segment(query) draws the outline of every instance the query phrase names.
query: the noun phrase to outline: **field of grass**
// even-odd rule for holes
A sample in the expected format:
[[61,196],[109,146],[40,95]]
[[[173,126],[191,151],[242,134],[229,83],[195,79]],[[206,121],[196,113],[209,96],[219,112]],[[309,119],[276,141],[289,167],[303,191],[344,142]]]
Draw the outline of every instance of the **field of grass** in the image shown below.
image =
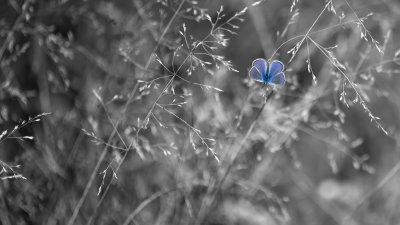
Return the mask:
[[[91,0],[3,0],[0,4],[0,225],[96,225],[161,224],[228,225],[244,224],[293,225],[389,225],[400,224],[400,61],[400,2],[396,0]],[[277,59],[284,64],[285,84],[280,86],[257,82],[248,76],[253,62],[258,57],[270,62]]]

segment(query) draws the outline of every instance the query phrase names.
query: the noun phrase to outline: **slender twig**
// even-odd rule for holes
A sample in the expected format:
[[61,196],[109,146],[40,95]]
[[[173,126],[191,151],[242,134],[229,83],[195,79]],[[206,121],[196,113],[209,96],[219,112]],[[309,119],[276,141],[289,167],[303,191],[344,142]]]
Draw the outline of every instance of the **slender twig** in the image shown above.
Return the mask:
[[378,118],[374,116],[370,110],[366,105],[364,98],[362,97],[353,81],[347,76],[341,68],[339,68],[329,55],[326,52],[319,44],[309,37],[307,38],[312,41],[317,48],[322,52],[340,73],[349,83],[355,92],[355,93],[359,99],[360,103],[363,107],[365,111],[369,114],[370,119],[375,123],[380,130],[381,130],[387,135],[388,133],[378,120]]
[[[75,220],[92,185],[96,176],[98,170],[107,152],[108,146],[105,146],[92,173],[83,193],[79,201],[74,210],[73,214],[68,223],[68,225],[73,225]],[[178,13],[175,13],[172,17],[169,22],[165,28],[153,50],[153,52],[148,59],[143,72],[148,70],[150,64],[153,59],[153,54],[158,48],[162,40],[169,29],[172,23],[175,19]],[[130,103],[132,102],[134,94],[135,94],[139,86],[139,82],[137,82],[134,87],[129,96],[128,100],[124,106],[122,113],[125,114]],[[117,131],[118,130],[114,129],[110,136],[107,143],[110,143],[114,137]],[[182,7],[185,1],[186,0],[182,0],[177,9],[178,12]],[[122,120],[122,116],[115,124],[114,127],[117,128]],[[123,162],[127,154],[127,151],[123,158],[119,163],[119,167]],[[104,197],[108,192],[108,187],[103,194]],[[97,207],[102,203],[103,197]]]
[[[204,219],[210,211],[210,207],[214,202],[221,189],[222,186],[232,169],[234,162],[240,151],[250,135],[256,125],[257,121],[271,96],[273,95],[274,91],[272,90],[266,97],[264,102],[260,108],[247,131],[245,135],[242,139],[237,148],[232,151],[232,155],[226,159],[228,165],[222,176],[222,178],[218,181],[216,186],[212,185],[209,185],[209,191],[210,195],[211,195],[209,199],[204,199],[195,222],[195,225],[200,225]],[[213,192],[211,188],[215,188]]]
[[16,20],[13,25],[11,29],[8,33],[7,37],[3,43],[3,44],[0,49],[0,62],[2,58],[6,49],[8,43],[11,39],[13,35],[15,30],[19,23],[23,20],[24,16],[24,13],[22,13]]
[[159,191],[153,194],[145,200],[138,206],[135,209],[126,219],[123,224],[124,225],[128,225],[144,208],[155,200],[162,196],[170,193],[176,190],[169,190],[167,191]]
[[[320,13],[316,19],[310,27],[304,36],[301,40],[301,41],[297,43],[294,51],[291,58],[290,59],[287,64],[290,64],[291,62],[294,58],[297,52],[301,47],[303,43],[309,35],[311,31],[312,30],[319,19],[323,14],[327,8],[328,6],[328,4],[326,4],[324,8]],[[273,56],[272,54],[271,59]]]
[[[324,28],[308,33],[308,36],[330,30],[336,28],[340,28],[347,24],[354,23],[358,21],[357,19],[353,19],[355,20],[351,20],[334,25]],[[275,50],[271,56],[268,60],[270,61],[277,53],[281,48],[290,42],[300,38],[304,38],[305,36],[305,34],[301,35],[298,35],[291,38],[285,41],[278,46]]]

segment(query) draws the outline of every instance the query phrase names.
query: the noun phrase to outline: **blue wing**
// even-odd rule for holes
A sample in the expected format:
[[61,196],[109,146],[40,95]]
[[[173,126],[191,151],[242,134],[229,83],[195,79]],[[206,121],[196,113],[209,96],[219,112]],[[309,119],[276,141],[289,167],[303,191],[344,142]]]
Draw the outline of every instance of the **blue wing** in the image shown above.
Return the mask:
[[249,76],[254,80],[260,82],[265,82],[265,79],[263,74],[261,74],[261,73],[256,67],[252,67],[249,73]]
[[265,82],[267,81],[266,76],[267,73],[266,68],[266,63],[264,59],[257,59],[253,61],[253,66],[249,72],[249,76],[253,79],[260,82]]
[[281,73],[283,71],[284,67],[283,63],[279,61],[273,61],[271,64],[269,73],[269,77],[271,77],[276,74]]
[[260,59],[255,59],[252,64],[254,68],[255,66],[261,73],[265,73],[266,71],[265,64],[266,66],[266,61],[264,59],[258,58]]
[[271,64],[269,72],[267,76],[267,82],[274,85],[283,85],[285,82],[285,76],[283,72],[284,66],[282,62],[278,61],[273,61]]
[[285,76],[283,72],[280,72],[280,73],[273,75],[268,81],[269,84],[276,85],[283,85],[285,82]]

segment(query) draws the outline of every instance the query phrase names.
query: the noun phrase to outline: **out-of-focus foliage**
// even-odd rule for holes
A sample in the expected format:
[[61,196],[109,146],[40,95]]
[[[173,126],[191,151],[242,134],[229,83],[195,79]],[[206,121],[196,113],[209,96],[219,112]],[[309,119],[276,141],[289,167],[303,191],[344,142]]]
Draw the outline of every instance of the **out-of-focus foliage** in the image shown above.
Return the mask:
[[[399,184],[399,103],[400,45],[400,3],[395,0],[326,0],[255,1],[249,0],[134,0],[128,1],[85,0],[1,0],[0,9],[0,224],[322,224],[398,224],[400,220],[398,213],[400,199]],[[263,85],[250,80],[247,74],[255,58],[283,61],[287,83],[280,88]]]

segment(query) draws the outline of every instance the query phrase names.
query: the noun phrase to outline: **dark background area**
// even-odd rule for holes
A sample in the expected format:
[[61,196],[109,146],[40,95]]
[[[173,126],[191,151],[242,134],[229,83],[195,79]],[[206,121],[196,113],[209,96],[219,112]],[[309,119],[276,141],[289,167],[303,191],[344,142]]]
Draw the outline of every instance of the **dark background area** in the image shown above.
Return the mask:
[[[399,125],[400,3],[396,0],[335,0],[331,1],[303,0],[296,1],[204,0],[113,1],[81,0],[0,0],[0,135],[0,224],[318,224],[400,224]],[[280,87],[267,87],[248,78],[248,73],[255,58],[279,60],[285,64],[286,85]],[[300,48],[292,58],[291,49],[301,43]],[[273,89],[275,94],[265,103],[264,99]]]

